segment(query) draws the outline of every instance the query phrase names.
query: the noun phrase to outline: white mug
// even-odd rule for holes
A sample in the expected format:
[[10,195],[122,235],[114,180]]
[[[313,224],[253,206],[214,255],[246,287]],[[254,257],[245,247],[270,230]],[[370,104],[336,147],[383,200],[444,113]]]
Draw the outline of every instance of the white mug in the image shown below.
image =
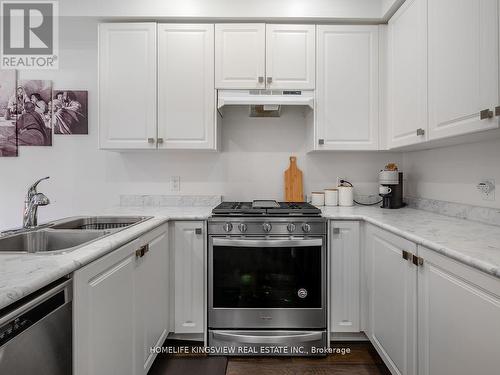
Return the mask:
[[380,186],[379,187],[379,193],[383,195],[391,194],[392,190],[391,188],[387,186],[382,185]]
[[311,204],[315,206],[324,206],[325,202],[325,194],[322,192],[312,192],[311,195]]

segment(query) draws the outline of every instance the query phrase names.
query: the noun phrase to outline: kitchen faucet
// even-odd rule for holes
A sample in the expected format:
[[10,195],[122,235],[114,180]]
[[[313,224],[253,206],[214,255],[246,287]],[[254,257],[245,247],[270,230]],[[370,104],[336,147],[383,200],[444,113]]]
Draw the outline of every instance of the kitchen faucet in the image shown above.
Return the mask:
[[44,180],[49,179],[49,177],[45,177],[38,180],[30,186],[27,193],[24,204],[23,221],[23,228],[28,229],[33,228],[37,226],[37,212],[38,206],[45,206],[49,204],[50,200],[42,193],[38,193],[36,189],[39,183]]

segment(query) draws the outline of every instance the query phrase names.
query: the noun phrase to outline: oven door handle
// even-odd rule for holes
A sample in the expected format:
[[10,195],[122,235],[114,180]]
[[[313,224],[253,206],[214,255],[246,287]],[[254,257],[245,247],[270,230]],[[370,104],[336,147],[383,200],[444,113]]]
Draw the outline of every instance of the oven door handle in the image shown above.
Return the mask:
[[214,339],[227,342],[232,342],[252,344],[282,344],[290,341],[296,343],[301,343],[322,340],[322,332],[317,332],[282,335],[274,335],[270,336],[266,335],[252,335],[235,333],[217,332],[212,333]]
[[276,247],[304,247],[323,246],[323,238],[307,239],[288,239],[284,240],[262,239],[241,239],[219,238],[213,238],[213,245],[216,246],[248,247],[261,247],[265,248]]

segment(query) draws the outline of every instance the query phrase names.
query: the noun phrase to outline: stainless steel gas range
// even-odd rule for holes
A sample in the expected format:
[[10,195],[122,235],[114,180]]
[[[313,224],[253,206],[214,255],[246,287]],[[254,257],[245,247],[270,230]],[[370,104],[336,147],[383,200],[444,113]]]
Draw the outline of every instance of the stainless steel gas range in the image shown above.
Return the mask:
[[209,246],[208,263],[208,345],[222,348],[225,354],[246,355],[313,355],[313,347],[327,347],[326,234],[326,222],[320,215],[320,210],[306,203],[280,203],[273,201],[255,201],[251,203],[224,202],[213,210],[213,214],[208,223]]

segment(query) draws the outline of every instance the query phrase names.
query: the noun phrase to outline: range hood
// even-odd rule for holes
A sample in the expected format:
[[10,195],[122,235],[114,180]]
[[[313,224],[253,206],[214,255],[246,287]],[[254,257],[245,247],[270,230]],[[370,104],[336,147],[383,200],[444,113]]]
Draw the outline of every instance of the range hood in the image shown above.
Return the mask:
[[314,110],[314,90],[262,90],[254,89],[252,90],[218,90],[218,107],[219,109],[225,106],[239,105],[262,106],[271,108],[278,106],[307,106]]

